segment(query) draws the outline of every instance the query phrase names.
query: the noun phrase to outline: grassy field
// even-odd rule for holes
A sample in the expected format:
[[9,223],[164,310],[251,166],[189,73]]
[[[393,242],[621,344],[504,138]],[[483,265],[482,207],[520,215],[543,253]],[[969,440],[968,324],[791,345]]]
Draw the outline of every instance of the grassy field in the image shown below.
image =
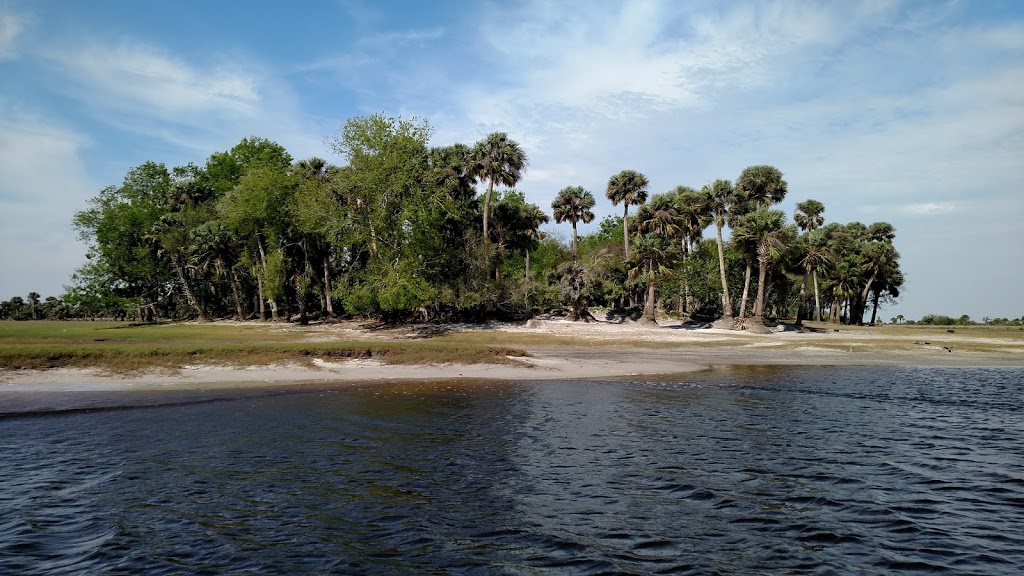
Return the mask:
[[[484,330],[446,331],[440,326],[361,327],[354,323],[306,327],[260,323],[234,323],[138,325],[118,322],[52,321],[22,322],[0,321],[0,369],[43,369],[59,367],[99,367],[118,374],[153,368],[175,369],[185,365],[212,364],[247,366],[286,363],[308,363],[317,358],[374,358],[390,364],[436,364],[511,363],[510,357],[525,357],[530,347],[574,347],[715,348],[733,346],[741,348],[752,344],[749,336],[739,333],[683,342],[671,339],[672,330],[666,328],[664,340],[654,332],[647,332],[642,339],[628,333],[611,332],[595,336],[571,329],[561,333]],[[806,335],[789,333],[786,338],[766,336],[759,343],[772,345],[776,351],[806,346],[852,352],[910,351],[947,346],[960,352],[1024,354],[1024,331],[1018,327],[962,327],[900,326],[856,327],[809,323],[813,332]]]
[[115,372],[129,372],[153,367],[170,368],[196,364],[263,365],[286,362],[308,362],[315,358],[374,358],[393,364],[442,363],[505,363],[508,358],[526,356],[526,351],[496,342],[477,343],[445,339],[311,341],[311,334],[302,330],[282,330],[277,326],[256,323],[242,325],[194,324],[139,325],[111,322],[6,322],[0,322],[0,369],[39,369],[59,367],[100,367]]

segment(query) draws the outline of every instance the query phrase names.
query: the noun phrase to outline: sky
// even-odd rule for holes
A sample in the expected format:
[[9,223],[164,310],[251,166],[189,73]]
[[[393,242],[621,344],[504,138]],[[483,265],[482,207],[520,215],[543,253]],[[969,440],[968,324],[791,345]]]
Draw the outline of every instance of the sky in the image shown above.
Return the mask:
[[[130,168],[151,160],[171,166],[197,163],[251,135],[275,140],[298,159],[316,155],[343,165],[327,144],[348,118],[378,113],[426,119],[434,129],[431,144],[471,143],[500,130],[522,144],[530,163],[517,189],[545,210],[562,187],[581,184],[597,197],[596,220],[619,212],[603,195],[609,176],[629,167],[648,175],[651,194],[736,177],[749,165],[771,164],[783,171],[790,192],[780,207],[791,215],[796,203],[812,197],[824,203],[826,221],[891,222],[907,282],[899,303],[882,308],[881,317],[967,314],[974,319],[1024,316],[1024,224],[1024,3],[1017,1],[677,1],[579,2],[453,1],[413,2],[344,0],[309,2],[0,0],[0,300],[34,291],[58,297],[87,252],[70,222],[104,186],[118,185]],[[567,224],[548,227],[568,235]]]

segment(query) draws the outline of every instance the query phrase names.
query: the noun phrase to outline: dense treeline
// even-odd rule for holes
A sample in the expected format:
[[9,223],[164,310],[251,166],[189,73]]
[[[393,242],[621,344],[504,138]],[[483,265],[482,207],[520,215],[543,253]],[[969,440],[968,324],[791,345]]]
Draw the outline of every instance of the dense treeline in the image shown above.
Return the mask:
[[[238,319],[307,320],[342,316],[379,317],[387,321],[504,318],[524,318],[539,311],[561,310],[575,319],[588,319],[590,306],[614,308],[652,323],[657,311],[759,330],[767,318],[817,319],[850,323],[875,322],[879,305],[897,298],[904,282],[891,224],[824,223],[824,205],[811,199],[800,203],[791,223],[775,206],[789,191],[780,171],[770,166],[747,167],[734,182],[720,179],[698,190],[684,186],[648,198],[648,179],[633,169],[610,176],[604,197],[623,208],[623,217],[605,217],[593,234],[579,235],[576,225],[594,220],[595,193],[570,184],[558,193],[548,214],[515,189],[528,165],[522,149],[504,133],[493,133],[473,145],[429,146],[430,128],[425,121],[372,116],[349,119],[330,146],[346,163],[337,167],[317,158],[295,161],[281,145],[261,138],[246,138],[229,151],[213,153],[204,164],[168,168],[152,161],[130,170],[121,185],[105,188],[74,218],[74,226],[89,247],[88,262],[77,271],[61,301],[61,317],[128,317],[140,320],[233,317]],[[571,225],[569,243],[539,230],[550,219]]]

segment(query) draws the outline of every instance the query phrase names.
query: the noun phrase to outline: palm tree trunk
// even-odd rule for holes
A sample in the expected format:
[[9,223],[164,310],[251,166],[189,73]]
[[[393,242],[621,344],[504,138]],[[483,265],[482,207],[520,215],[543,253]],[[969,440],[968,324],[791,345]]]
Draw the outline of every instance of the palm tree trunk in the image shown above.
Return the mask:
[[325,252],[323,256],[324,276],[324,300],[326,315],[333,318],[335,315],[333,308],[332,299],[331,271],[329,254]]
[[529,297],[532,277],[532,273],[530,263],[530,251],[527,247],[525,251],[525,271],[524,294],[524,304],[528,314],[530,310]]
[[821,319],[821,308],[818,282],[815,268],[812,272],[812,276],[814,289],[815,309],[815,321],[820,323]]
[[623,200],[624,208],[623,226],[624,232],[624,253],[625,255],[624,259],[627,260],[630,258],[629,237],[628,230],[628,211],[629,203],[625,200]]
[[655,321],[655,295],[656,289],[653,271],[653,262],[650,262],[648,267],[647,292],[648,292],[644,310],[644,318],[653,322]]
[[757,293],[754,305],[754,322],[757,324],[764,325],[764,296],[765,282],[767,274],[768,262],[766,260],[759,262],[759,275]]
[[181,282],[183,291],[190,306],[192,306],[196,312],[200,321],[208,321],[208,318],[193,292],[176,255],[172,253],[170,257],[171,262],[176,274]]
[[577,230],[576,223],[574,220],[572,223],[572,249],[573,263],[575,264],[577,260]]
[[860,295],[859,301],[856,305],[856,311],[851,306],[851,326],[853,323],[853,318],[855,311],[856,313],[857,324],[862,325],[863,323],[863,314],[866,307],[867,299],[871,287],[877,276],[878,270],[876,266],[873,270],[872,275],[868,281]]
[[240,284],[233,267],[229,268],[224,264],[222,259],[221,265],[228,269],[228,273],[231,285],[233,298],[236,309],[236,318],[240,321],[244,321],[245,317],[240,295]]
[[724,249],[721,219],[716,219],[717,237],[717,242],[720,272],[722,285],[722,294],[724,315],[728,317],[732,317],[733,313],[731,301],[729,294],[724,257]]
[[485,244],[489,242],[489,238],[488,234],[489,228],[489,210],[494,184],[494,180],[490,178],[485,198],[483,216],[483,236]]
[[742,295],[739,318],[742,319],[746,317],[746,310],[748,299],[749,289],[751,278],[752,268],[752,264],[749,260],[746,265],[744,288]]
[[803,315],[807,295],[806,290],[809,278],[809,271],[805,268],[800,290],[798,307],[795,324],[798,326],[802,325]]

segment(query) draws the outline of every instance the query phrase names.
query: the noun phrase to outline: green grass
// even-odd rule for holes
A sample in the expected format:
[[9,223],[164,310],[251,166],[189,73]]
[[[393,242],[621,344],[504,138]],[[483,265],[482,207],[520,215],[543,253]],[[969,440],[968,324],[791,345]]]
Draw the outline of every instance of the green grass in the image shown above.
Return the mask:
[[470,343],[428,339],[399,341],[353,340],[317,342],[308,341],[310,333],[302,330],[282,330],[263,324],[229,325],[193,324],[141,325],[107,322],[0,322],[0,369],[43,369],[61,367],[98,367],[114,372],[129,372],[152,368],[174,368],[194,364],[259,365],[292,362],[306,363],[315,358],[375,358],[391,364],[492,363],[510,363],[509,357],[529,356],[524,350],[500,343]]

